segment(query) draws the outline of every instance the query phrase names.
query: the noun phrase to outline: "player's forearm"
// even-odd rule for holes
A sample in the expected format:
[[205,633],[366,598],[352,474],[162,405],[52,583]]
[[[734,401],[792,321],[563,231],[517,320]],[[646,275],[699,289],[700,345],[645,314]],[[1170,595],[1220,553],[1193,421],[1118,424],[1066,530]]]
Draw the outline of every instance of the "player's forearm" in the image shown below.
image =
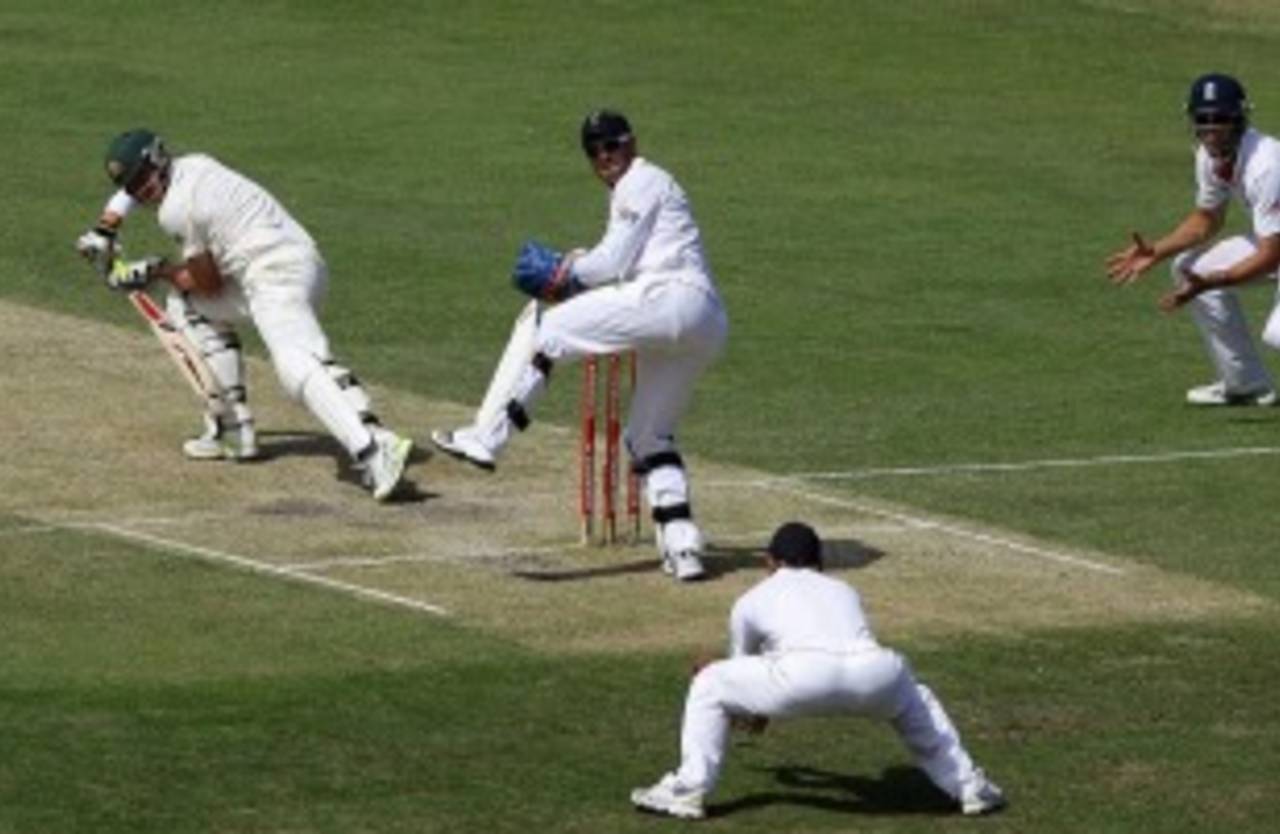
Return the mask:
[[137,201],[122,189],[114,193],[104,206],[98,220],[98,225],[114,231],[120,228],[128,214],[137,206]]
[[207,253],[200,253],[180,262],[166,262],[157,269],[157,277],[168,282],[181,291],[201,296],[211,296],[219,293],[223,286],[221,276],[211,255]]
[[1157,260],[1163,260],[1207,241],[1221,228],[1221,216],[1206,210],[1198,209],[1189,215],[1170,233],[1152,244],[1152,253]]

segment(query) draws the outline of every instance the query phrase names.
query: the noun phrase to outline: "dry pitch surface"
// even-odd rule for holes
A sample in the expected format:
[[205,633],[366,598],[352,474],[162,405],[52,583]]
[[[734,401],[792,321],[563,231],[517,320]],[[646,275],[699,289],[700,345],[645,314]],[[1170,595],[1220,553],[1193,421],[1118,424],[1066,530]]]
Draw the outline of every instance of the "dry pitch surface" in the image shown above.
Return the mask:
[[[356,485],[339,449],[300,407],[284,400],[268,364],[252,360],[248,374],[266,459],[253,464],[189,463],[180,456],[179,442],[199,426],[197,403],[143,325],[124,329],[0,303],[0,497],[0,559],[5,539],[72,527],[140,542],[158,558],[199,558],[262,574],[264,580],[312,583],[320,593],[350,594],[353,603],[397,606],[493,632],[535,647],[606,651],[719,645],[731,599],[762,576],[756,549],[776,524],[795,517],[811,521],[831,540],[831,569],[859,585],[885,638],[921,639],[967,631],[1004,632],[1109,622],[1239,616],[1270,604],[1237,590],[1150,568],[1116,554],[1088,553],[882,503],[834,489],[687,456],[695,479],[697,510],[711,542],[709,582],[681,587],[659,573],[652,542],[606,550],[577,544],[575,432],[541,423],[510,447],[496,474],[486,474],[429,451],[428,430],[466,422],[471,407],[374,387],[375,404],[387,423],[420,443],[400,501],[380,506]],[[495,358],[504,334],[494,334]],[[487,380],[475,380],[478,399]]]

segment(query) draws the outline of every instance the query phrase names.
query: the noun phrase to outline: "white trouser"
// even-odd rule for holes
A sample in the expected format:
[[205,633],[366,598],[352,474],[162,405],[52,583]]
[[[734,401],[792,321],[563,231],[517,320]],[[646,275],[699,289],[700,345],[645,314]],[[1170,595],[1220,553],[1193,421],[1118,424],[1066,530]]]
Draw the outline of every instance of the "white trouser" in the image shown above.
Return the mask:
[[[1224,383],[1228,392],[1246,392],[1273,388],[1272,381],[1250,334],[1244,312],[1238,296],[1232,288],[1202,293],[1190,302],[1189,308],[1202,337],[1209,358],[1219,379]],[[1245,236],[1235,236],[1223,239],[1202,250],[1191,250],[1180,255],[1173,261],[1172,272],[1175,286],[1182,283],[1185,271],[1204,274],[1227,269],[1256,252],[1255,239]],[[1263,340],[1271,347],[1280,349],[1280,306],[1271,313],[1263,333]]]
[[948,715],[928,687],[917,682],[908,664],[897,652],[881,648],[846,654],[802,650],[774,655],[738,657],[709,664],[695,676],[687,696],[681,738],[681,763],[676,775],[682,784],[709,793],[718,781],[728,741],[729,717],[753,715],[772,717],[847,714],[889,721],[918,764],[941,790],[958,799],[964,786],[975,778],[975,767]]
[[[668,273],[644,276],[633,281],[593,289],[543,311],[534,340],[534,350],[553,362],[578,359],[591,355],[634,351],[636,356],[636,383],[623,436],[633,459],[640,460],[660,452],[675,451],[675,430],[690,401],[696,380],[721,352],[727,337],[727,317],[720,300],[699,276]],[[682,468],[664,467],[645,480],[650,505],[657,508],[689,502],[688,480]],[[513,386],[511,398],[528,411],[546,385],[546,376],[533,365],[528,365]],[[497,411],[491,425],[477,427],[484,442],[496,455],[511,437],[511,423],[505,411]],[[512,338],[520,338],[519,327]]]
[[210,297],[187,295],[187,302],[197,311],[214,322],[229,323],[251,318],[269,352],[280,383],[290,397],[303,403],[353,457],[369,447],[372,437],[364,421],[357,399],[344,392],[328,371],[326,363],[332,363],[329,343],[315,313],[323,303],[328,283],[327,267],[318,255],[303,251],[298,256],[249,266],[243,285],[229,280],[218,295]]

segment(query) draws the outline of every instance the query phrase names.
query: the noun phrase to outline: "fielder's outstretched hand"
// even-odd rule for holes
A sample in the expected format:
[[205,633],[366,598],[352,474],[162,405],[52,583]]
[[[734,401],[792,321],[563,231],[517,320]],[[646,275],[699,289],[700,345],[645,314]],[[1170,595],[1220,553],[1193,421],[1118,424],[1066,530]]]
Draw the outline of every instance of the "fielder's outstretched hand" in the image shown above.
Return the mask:
[[1186,271],[1182,276],[1182,280],[1178,287],[1162,296],[1158,303],[1159,308],[1166,313],[1173,312],[1210,287],[1200,275]]
[[1137,232],[1131,233],[1132,243],[1124,249],[1111,255],[1106,262],[1108,276],[1113,284],[1122,285],[1134,282],[1146,271],[1158,261],[1153,247]]

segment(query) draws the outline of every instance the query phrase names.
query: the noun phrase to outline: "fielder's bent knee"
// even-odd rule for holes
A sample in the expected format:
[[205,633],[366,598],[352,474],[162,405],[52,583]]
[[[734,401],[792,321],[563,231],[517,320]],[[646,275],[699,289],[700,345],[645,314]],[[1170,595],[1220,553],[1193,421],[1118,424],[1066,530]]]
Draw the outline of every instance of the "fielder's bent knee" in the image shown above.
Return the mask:
[[1280,322],[1273,319],[1267,325],[1262,334],[1262,341],[1269,347],[1276,350],[1280,350]]

